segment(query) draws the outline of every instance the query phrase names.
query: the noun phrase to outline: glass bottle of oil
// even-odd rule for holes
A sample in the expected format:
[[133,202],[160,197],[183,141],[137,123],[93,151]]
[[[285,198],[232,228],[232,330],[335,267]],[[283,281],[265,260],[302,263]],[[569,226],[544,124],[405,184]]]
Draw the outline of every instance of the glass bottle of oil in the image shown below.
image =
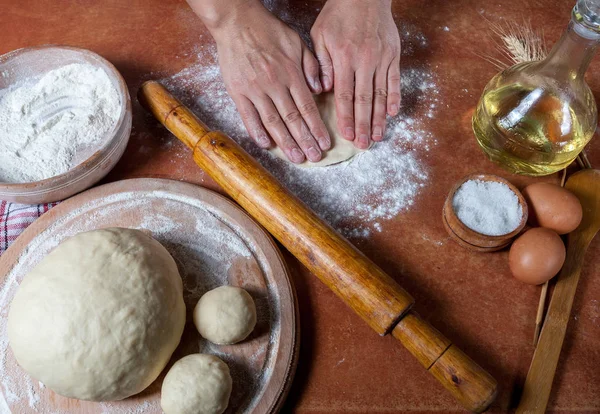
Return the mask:
[[487,85],[479,102],[473,118],[473,129],[478,142],[489,158],[514,173],[538,176],[550,174],[563,169],[573,161],[591,139],[597,127],[598,113],[594,97],[584,79],[584,75],[600,41],[600,0],[579,0],[573,11],[568,28],[546,58],[542,61],[517,64],[496,75]]

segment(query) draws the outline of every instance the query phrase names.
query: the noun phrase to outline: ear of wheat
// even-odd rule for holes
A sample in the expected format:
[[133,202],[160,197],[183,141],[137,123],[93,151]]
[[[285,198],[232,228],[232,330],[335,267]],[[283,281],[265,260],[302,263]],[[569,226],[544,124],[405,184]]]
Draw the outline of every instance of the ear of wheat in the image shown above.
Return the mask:
[[503,23],[489,23],[494,35],[494,41],[496,45],[496,50],[500,53],[500,57],[489,55],[481,55],[484,59],[491,63],[499,69],[504,69],[514,64],[532,61],[538,61],[544,59],[547,55],[547,48],[544,40],[542,31],[537,31],[533,29],[530,22],[524,22],[522,25],[515,22],[507,21]]

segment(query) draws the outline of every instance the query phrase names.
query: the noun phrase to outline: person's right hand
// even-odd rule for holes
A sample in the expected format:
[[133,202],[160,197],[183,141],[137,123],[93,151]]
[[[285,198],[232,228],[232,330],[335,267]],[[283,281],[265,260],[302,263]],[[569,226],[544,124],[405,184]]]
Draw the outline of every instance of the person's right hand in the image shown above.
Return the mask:
[[270,136],[292,162],[300,163],[307,159],[313,163],[322,159],[322,152],[330,148],[331,140],[311,94],[323,91],[319,79],[319,67],[316,58],[296,33],[273,15],[257,0],[251,0],[229,12],[217,27],[212,28],[211,32],[217,43],[220,68],[228,91],[233,99],[251,137],[261,148],[269,148],[271,144]]

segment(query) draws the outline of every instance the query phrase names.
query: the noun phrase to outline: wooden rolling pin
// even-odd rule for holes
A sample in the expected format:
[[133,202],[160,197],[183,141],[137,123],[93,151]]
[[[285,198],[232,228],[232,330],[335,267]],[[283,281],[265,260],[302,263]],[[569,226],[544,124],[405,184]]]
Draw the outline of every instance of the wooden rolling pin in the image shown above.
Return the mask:
[[421,363],[467,409],[474,412],[484,412],[496,397],[497,383],[493,378],[440,333],[411,310],[414,299],[389,276],[318,216],[230,138],[218,131],[211,131],[186,107],[157,82],[151,81],[142,84],[137,98],[163,125],[192,150],[194,161],[236,201],[314,274],[331,289],[380,335],[392,333]]

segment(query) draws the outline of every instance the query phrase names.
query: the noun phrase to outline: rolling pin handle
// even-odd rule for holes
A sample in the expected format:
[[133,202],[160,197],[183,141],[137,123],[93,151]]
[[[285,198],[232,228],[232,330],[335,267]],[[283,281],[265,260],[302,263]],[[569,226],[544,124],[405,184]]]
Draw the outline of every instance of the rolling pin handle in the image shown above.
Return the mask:
[[138,95],[138,99],[141,105],[156,117],[169,131],[175,135],[191,149],[195,148],[200,139],[211,131],[197,116],[171,94],[159,83],[155,81],[146,81],[140,88]]
[[423,320],[412,310],[397,324],[392,333],[419,361],[464,407],[473,412],[478,413],[487,410],[497,395],[497,381],[432,326]]

